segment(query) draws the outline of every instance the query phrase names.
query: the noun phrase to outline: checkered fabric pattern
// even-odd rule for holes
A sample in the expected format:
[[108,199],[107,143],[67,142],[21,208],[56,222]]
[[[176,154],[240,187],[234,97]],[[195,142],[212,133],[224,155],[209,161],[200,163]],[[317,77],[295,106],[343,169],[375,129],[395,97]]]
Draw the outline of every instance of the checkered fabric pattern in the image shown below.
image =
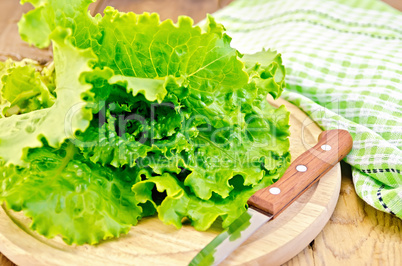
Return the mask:
[[402,219],[402,33],[402,14],[381,2],[374,0],[237,0],[213,15],[217,21],[224,25],[233,39],[232,45],[242,53],[251,53],[270,48],[282,54],[284,64],[287,69],[287,88],[282,97],[298,106],[303,110],[324,129],[344,128],[352,134],[354,141],[353,150],[344,160],[353,167],[353,180],[358,195],[369,204],[380,210],[393,213]]

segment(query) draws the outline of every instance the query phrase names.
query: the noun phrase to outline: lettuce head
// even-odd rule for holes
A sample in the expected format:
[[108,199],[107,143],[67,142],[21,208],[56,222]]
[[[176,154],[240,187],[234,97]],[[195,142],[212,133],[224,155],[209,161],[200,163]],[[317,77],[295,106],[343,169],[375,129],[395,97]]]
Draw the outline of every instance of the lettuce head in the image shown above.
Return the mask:
[[93,244],[125,233],[143,217],[157,214],[163,222],[180,228],[184,220],[189,220],[197,230],[206,230],[218,219],[222,220],[222,226],[226,227],[245,211],[247,199],[256,191],[279,179],[290,163],[289,144],[289,114],[285,107],[274,108],[265,100],[268,94],[275,98],[279,97],[285,85],[285,71],[280,54],[269,50],[245,56],[230,46],[231,39],[225,32],[224,27],[209,16],[204,27],[194,26],[191,18],[182,16],[175,25],[171,20],[160,21],[158,14],[145,14],[124,13],[107,6],[102,15],[91,16],[88,10],[90,0],[24,0],[35,7],[22,17],[18,25],[22,39],[42,49],[52,44],[54,63],[44,67],[29,59],[18,62],[10,60],[0,64],[0,201],[13,211],[22,211],[32,219],[31,228],[48,237],[60,235],[67,244]]

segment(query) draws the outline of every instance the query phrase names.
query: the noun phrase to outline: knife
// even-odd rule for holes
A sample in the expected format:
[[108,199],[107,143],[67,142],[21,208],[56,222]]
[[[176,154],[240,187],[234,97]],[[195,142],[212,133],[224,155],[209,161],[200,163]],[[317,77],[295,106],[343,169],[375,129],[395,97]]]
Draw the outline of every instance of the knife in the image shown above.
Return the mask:
[[218,265],[259,228],[270,220],[275,218],[308,189],[329,171],[333,166],[339,162],[350,152],[353,142],[352,138],[348,131],[339,129],[325,131],[320,134],[317,144],[298,157],[288,168],[282,177],[275,183],[254,193],[247,202],[249,206],[248,210],[244,213],[220,234],[216,237],[193,258],[189,265]]

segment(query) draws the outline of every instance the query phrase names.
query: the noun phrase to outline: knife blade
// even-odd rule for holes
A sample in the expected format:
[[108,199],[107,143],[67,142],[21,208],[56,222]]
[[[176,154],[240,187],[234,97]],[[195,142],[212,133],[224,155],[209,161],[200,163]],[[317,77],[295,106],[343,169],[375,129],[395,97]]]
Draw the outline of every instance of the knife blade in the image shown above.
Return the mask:
[[288,168],[282,177],[275,183],[254,193],[247,202],[249,206],[248,210],[239,217],[220,234],[216,237],[193,258],[189,265],[218,265],[248,238],[262,226],[270,220],[275,218],[308,189],[322,177],[349,153],[353,144],[352,138],[348,131],[338,129],[325,131],[320,134],[317,144],[298,157]]

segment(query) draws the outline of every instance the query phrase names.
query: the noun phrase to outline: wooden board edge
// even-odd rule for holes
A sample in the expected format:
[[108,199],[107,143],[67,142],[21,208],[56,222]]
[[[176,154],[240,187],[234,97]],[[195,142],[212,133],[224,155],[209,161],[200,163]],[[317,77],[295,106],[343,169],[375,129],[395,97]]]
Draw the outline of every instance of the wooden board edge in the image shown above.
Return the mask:
[[[274,266],[283,264],[290,260],[302,251],[314,240],[323,229],[326,225],[330,219],[335,209],[337,202],[339,198],[339,194],[341,186],[341,167],[339,162],[332,170],[337,172],[337,174],[339,177],[339,182],[336,183],[333,191],[332,196],[326,207],[320,206],[316,204],[310,203],[306,204],[305,208],[300,212],[304,213],[310,213],[317,210],[317,206],[321,209],[321,213],[314,222],[299,235],[290,241],[283,245],[281,249],[276,252],[265,257],[262,257],[252,262],[258,262],[265,265],[265,264]],[[316,191],[314,198],[319,197],[319,191]],[[328,183],[328,180],[322,180],[323,183]]]

